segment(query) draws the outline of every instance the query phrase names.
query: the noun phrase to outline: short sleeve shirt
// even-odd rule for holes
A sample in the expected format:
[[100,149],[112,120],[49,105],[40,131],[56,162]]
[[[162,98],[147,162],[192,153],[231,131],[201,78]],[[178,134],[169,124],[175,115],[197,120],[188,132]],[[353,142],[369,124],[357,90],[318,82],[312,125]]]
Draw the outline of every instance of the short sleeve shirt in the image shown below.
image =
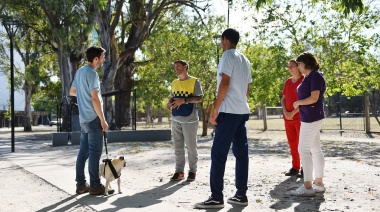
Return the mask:
[[95,119],[97,115],[93,106],[92,101],[91,90],[98,90],[98,95],[102,105],[103,104],[101,95],[100,90],[100,84],[99,77],[96,71],[89,65],[85,65],[78,70],[75,75],[72,85],[76,89],[77,99],[79,111],[79,115],[80,123],[88,123]]
[[250,62],[242,53],[235,49],[229,49],[231,50],[226,50],[223,54],[218,67],[217,78],[217,88],[219,88],[223,73],[230,77],[230,82],[228,90],[224,99],[218,111],[221,112],[235,114],[249,114],[250,112],[247,96],[247,90],[249,85],[252,81]]
[[[286,80],[282,93],[285,97],[285,106],[287,111],[292,111],[294,110],[293,103],[298,100],[297,92],[297,88],[301,83],[304,78],[302,75],[296,82],[293,82],[291,77]],[[297,113],[293,116],[293,120],[300,120],[300,115],[301,114]]]
[[308,123],[317,121],[322,119],[325,117],[324,112],[323,104],[325,89],[326,91],[326,86],[324,78],[322,73],[317,70],[313,70],[308,76],[307,75],[297,89],[298,99],[301,100],[305,99],[311,96],[311,92],[318,90],[320,91],[319,97],[316,103],[308,105],[300,105],[299,107],[301,119],[302,122],[308,122]]

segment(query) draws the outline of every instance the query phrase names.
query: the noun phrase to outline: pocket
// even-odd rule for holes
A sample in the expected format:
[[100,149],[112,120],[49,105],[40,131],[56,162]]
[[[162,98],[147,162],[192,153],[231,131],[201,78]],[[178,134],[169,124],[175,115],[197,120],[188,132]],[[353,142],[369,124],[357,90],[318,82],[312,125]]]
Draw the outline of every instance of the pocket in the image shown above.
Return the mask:
[[88,132],[93,132],[97,131],[102,130],[102,129],[99,117],[96,117],[95,119],[88,123]]

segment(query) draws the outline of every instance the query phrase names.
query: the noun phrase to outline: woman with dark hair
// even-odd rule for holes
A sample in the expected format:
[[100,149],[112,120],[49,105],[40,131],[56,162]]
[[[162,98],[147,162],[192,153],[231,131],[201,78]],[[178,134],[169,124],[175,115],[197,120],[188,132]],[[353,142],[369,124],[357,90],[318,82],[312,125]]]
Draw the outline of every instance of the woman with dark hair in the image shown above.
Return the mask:
[[[315,56],[309,52],[304,52],[296,58],[298,68],[304,76],[304,79],[297,89],[298,98],[299,100],[293,103],[293,108],[299,108],[301,122],[299,142],[298,150],[300,155],[303,169],[304,179],[304,185],[297,189],[290,192],[293,196],[314,196],[316,192],[324,192],[325,190],[323,183],[324,168],[325,164],[324,156],[321,149],[320,134],[320,130],[325,116],[323,106],[324,93],[326,89],[325,81],[322,73],[318,71],[319,67],[319,64]],[[313,184],[313,169],[315,173],[315,179]]]

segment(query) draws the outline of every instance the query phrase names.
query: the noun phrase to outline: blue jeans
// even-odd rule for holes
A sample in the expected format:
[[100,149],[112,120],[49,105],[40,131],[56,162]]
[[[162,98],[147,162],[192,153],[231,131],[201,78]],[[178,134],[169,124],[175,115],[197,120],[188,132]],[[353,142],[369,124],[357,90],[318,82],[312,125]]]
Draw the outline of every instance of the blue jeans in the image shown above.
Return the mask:
[[211,158],[212,160],[211,165],[210,182],[212,197],[217,200],[223,200],[224,176],[225,170],[225,166],[229,150],[232,142],[232,150],[236,159],[235,170],[235,185],[237,190],[236,195],[245,196],[248,189],[247,185],[248,177],[248,168],[249,162],[247,133],[245,124],[249,117],[249,114],[239,114],[219,113],[215,130],[215,136],[211,152]]
[[90,186],[94,187],[98,186],[101,182],[99,176],[99,162],[102,154],[103,144],[103,136],[101,124],[98,117],[92,121],[88,123],[81,123],[80,149],[77,156],[76,167],[76,178],[77,186],[83,185],[86,183],[86,179],[84,170],[87,159],[89,159],[88,166],[88,170],[90,178]]

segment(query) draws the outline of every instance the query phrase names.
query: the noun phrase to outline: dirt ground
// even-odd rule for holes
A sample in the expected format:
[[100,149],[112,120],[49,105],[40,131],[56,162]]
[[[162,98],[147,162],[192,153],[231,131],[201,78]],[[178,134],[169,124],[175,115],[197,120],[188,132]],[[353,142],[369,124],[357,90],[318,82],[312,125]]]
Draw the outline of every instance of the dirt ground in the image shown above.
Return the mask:
[[[127,160],[127,166],[121,175],[123,194],[114,195],[107,199],[101,199],[101,204],[96,202],[90,195],[73,195],[37,176],[14,163],[9,158],[9,131],[0,128],[0,176],[3,183],[1,187],[3,191],[0,195],[0,211],[152,211],[162,203],[182,211],[194,211],[193,207],[194,203],[206,200],[210,193],[209,180],[211,137],[200,137],[198,143],[199,159],[197,177],[196,181],[190,183],[184,181],[176,183],[169,182],[170,176],[174,170],[174,150],[170,141],[158,142],[144,142],[112,143],[107,146],[111,156],[124,155]],[[324,181],[327,191],[312,198],[291,197],[288,192],[302,185],[302,180],[292,177],[285,177],[284,173],[291,167],[291,160],[288,146],[285,139],[285,131],[274,131],[262,132],[249,130],[248,134],[250,154],[249,181],[249,189],[247,194],[249,201],[249,207],[234,207],[225,202],[225,208],[218,211],[379,211],[380,205],[380,136],[375,134],[369,135],[362,132],[345,132],[342,136],[337,132],[323,132],[321,136],[326,162]],[[51,147],[51,132],[47,127],[35,128],[35,133],[28,133],[18,132],[16,143],[17,151],[39,157],[59,155],[51,164],[68,168],[75,170],[75,157],[79,147],[75,146]],[[224,195],[226,199],[234,194],[235,160],[231,151],[226,166]],[[67,176],[69,182],[75,183],[74,176]],[[169,207],[166,211],[172,211]]]

